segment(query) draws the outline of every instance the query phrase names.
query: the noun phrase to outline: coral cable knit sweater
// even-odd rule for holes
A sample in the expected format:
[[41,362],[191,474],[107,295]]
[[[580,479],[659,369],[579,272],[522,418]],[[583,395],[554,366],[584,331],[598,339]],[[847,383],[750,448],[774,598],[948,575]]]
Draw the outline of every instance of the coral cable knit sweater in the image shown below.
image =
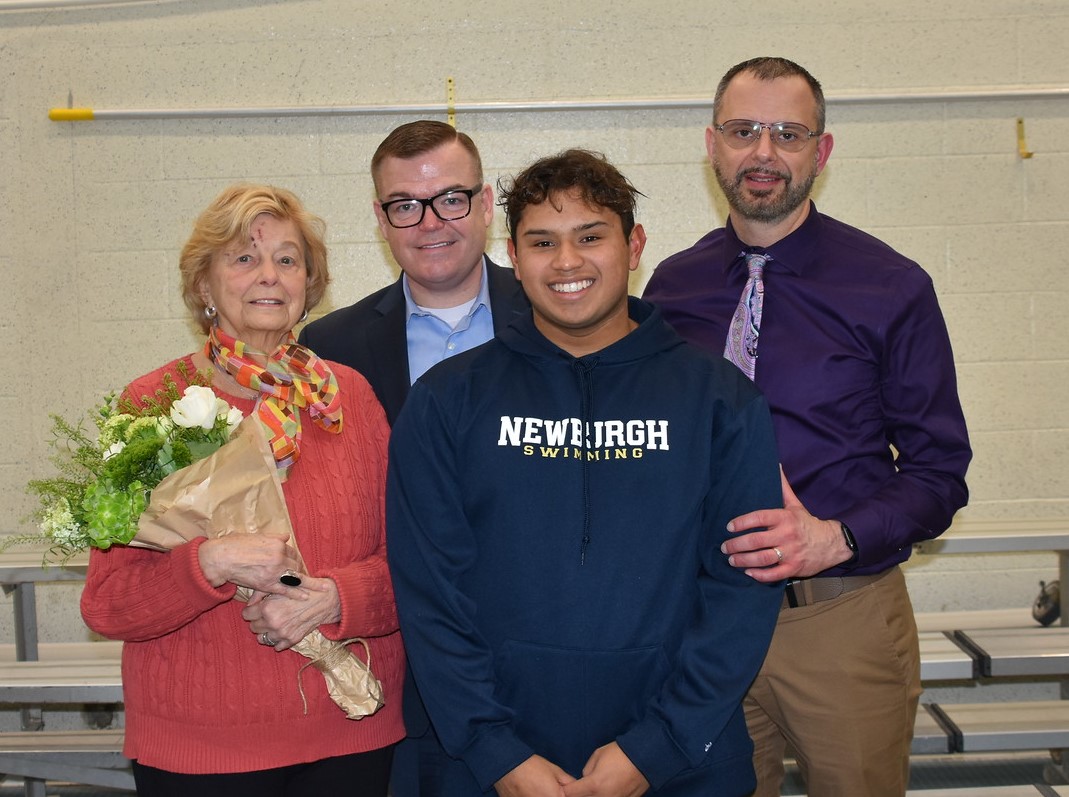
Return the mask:
[[[383,411],[366,381],[353,370],[332,362],[343,404],[343,433],[327,434],[303,416],[300,456],[283,487],[299,548],[310,574],[335,580],[341,600],[341,621],[319,628],[329,639],[368,638],[373,671],[383,684],[386,705],[373,716],[351,721],[328,697],[321,674],[312,666],[300,676],[309,707],[305,715],[298,686],[298,671],[308,660],[291,650],[279,653],[259,644],[240,615],[244,604],[233,599],[234,585],[212,588],[198,567],[199,539],[166,553],[119,546],[93,552],[80,608],[88,626],[106,637],[124,640],[122,669],[126,717],[125,755],[149,766],[186,774],[229,773],[272,768],[375,749],[396,742],[404,735],[400,704],[404,661],[391,581],[385,560],[384,489],[388,428]],[[153,395],[165,373],[176,374],[176,361],[133,382],[126,391],[132,396]],[[254,401],[219,394],[247,415],[253,411]]]

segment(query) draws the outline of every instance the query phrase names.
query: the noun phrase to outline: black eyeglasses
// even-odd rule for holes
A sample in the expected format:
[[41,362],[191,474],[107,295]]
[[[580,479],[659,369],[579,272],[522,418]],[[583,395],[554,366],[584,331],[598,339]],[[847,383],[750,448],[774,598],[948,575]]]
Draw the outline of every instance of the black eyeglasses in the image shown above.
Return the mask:
[[752,120],[735,119],[727,121],[720,125],[714,125],[714,129],[723,134],[729,147],[740,150],[749,148],[759,141],[762,129],[769,129],[770,139],[774,146],[788,152],[799,152],[806,146],[811,138],[821,135],[821,133],[812,131],[803,124],[791,122],[779,122],[768,124]]
[[403,229],[416,226],[422,222],[428,206],[441,221],[455,221],[467,217],[471,211],[473,196],[482,190],[482,185],[471,189],[452,189],[427,199],[411,198],[404,198],[381,203],[381,207],[392,227]]

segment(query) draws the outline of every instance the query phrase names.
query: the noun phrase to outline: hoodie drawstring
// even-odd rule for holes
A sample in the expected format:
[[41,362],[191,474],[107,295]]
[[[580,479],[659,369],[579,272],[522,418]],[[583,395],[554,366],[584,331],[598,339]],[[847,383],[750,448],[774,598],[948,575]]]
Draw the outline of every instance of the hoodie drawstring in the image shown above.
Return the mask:
[[580,554],[580,565],[585,564],[586,551],[591,541],[590,532],[590,469],[588,452],[589,448],[589,432],[593,416],[593,386],[591,373],[598,365],[598,357],[573,360],[572,367],[579,383],[580,401],[580,418],[582,433],[582,453],[581,462],[582,480],[583,526]]

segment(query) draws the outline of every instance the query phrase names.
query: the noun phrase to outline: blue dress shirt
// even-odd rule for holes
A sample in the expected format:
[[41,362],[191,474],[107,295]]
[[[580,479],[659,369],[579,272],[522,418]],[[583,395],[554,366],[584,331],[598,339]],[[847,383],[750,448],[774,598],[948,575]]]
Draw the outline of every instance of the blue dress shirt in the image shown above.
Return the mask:
[[407,275],[403,279],[403,289],[405,298],[407,319],[406,324],[410,382],[414,384],[419,377],[433,366],[447,358],[485,343],[494,336],[485,258],[484,258],[479,290],[469,310],[453,328],[447,322],[417,305],[411,296]]

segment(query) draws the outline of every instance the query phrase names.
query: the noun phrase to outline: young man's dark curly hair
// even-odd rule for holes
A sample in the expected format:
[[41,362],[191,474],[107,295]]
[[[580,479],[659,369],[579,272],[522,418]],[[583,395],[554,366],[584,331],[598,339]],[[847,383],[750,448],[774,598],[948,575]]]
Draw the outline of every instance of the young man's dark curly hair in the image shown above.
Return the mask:
[[592,206],[608,208],[620,216],[625,237],[629,237],[635,224],[636,197],[642,194],[600,153],[582,149],[570,149],[552,156],[548,156],[533,163],[509,181],[498,181],[499,203],[505,210],[507,229],[514,244],[516,242],[517,228],[525,208],[552,200],[555,195],[575,193],[583,201]]

